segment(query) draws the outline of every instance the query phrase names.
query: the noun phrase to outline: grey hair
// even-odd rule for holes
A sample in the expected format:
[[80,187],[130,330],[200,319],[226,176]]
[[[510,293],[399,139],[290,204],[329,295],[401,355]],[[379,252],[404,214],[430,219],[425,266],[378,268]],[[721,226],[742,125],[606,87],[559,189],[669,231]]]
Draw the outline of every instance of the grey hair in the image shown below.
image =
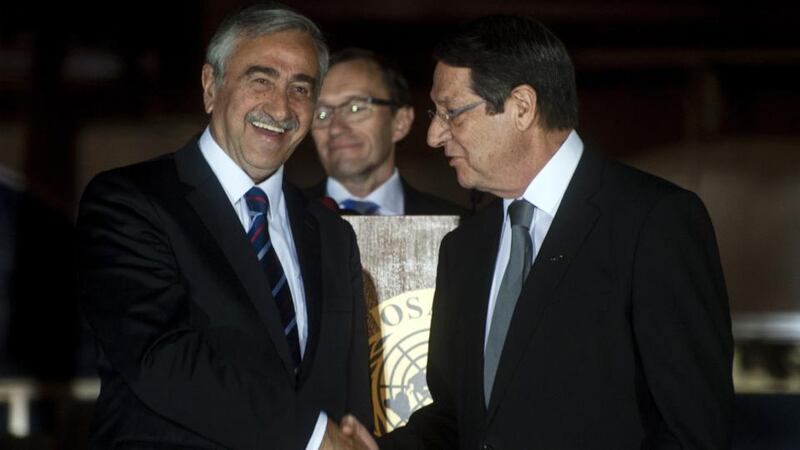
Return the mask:
[[312,39],[316,50],[319,70],[319,77],[316,83],[316,93],[320,91],[320,85],[328,69],[329,59],[329,51],[321,31],[315,23],[306,17],[283,6],[271,4],[256,4],[232,14],[222,22],[209,43],[206,54],[206,63],[212,67],[215,81],[218,85],[224,78],[226,65],[235,47],[241,38],[253,39],[266,35],[288,30],[298,30],[308,33]]

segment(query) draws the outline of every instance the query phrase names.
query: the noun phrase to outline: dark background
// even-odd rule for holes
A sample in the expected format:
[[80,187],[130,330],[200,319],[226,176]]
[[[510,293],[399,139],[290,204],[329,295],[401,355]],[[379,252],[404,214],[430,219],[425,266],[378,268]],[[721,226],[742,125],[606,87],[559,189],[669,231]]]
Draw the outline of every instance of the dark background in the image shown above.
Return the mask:
[[[433,44],[450,26],[485,13],[528,13],[544,22],[562,38],[575,59],[581,106],[581,134],[586,142],[618,158],[643,152],[658,146],[744,135],[798,136],[795,108],[800,98],[800,8],[793,2],[656,1],[652,0],[599,1],[577,0],[507,1],[457,0],[386,2],[348,0],[337,2],[315,0],[287,3],[320,23],[333,50],[352,45],[368,47],[393,57],[405,71],[413,90],[418,124],[403,146],[399,163],[420,172],[417,183],[466,203],[443,159],[426,148],[424,136],[433,63],[430,56]],[[204,123],[199,78],[205,45],[222,17],[242,3],[208,0],[195,2],[97,2],[48,5],[17,1],[5,6],[0,21],[0,120],[18,125],[24,154],[16,157],[12,168],[23,174],[32,186],[69,213],[86,178],[75,177],[80,133],[97,122],[140,123],[167,116],[180,116],[200,131]],[[289,164],[290,176],[300,184],[309,184],[323,175],[308,141]],[[172,147],[142,149],[143,154],[170,151]]]

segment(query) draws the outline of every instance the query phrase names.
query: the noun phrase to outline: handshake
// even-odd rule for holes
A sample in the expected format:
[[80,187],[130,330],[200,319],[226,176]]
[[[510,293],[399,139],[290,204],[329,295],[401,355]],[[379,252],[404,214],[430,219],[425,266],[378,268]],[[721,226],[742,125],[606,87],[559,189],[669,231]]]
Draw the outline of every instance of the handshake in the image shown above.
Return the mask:
[[324,436],[319,450],[380,450],[370,431],[353,416],[348,414],[344,417],[338,425],[329,418]]

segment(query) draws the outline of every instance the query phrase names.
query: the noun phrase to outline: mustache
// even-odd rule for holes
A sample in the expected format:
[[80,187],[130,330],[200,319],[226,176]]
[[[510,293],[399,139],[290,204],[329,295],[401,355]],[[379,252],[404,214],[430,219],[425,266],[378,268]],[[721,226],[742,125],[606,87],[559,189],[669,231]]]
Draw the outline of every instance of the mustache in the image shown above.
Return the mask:
[[255,121],[264,123],[270,126],[282,128],[287,131],[299,128],[299,121],[294,117],[281,121],[275,119],[268,114],[262,111],[251,111],[246,115],[246,119],[249,123]]

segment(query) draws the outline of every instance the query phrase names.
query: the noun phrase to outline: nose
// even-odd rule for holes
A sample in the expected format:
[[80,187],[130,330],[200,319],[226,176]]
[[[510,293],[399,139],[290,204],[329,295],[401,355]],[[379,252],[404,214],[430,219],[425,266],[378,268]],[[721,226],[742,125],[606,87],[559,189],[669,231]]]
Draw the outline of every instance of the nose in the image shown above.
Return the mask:
[[272,118],[279,121],[283,121],[291,118],[293,115],[290,105],[290,100],[287,93],[276,90],[265,100],[263,108],[265,112],[269,114]]
[[330,134],[335,136],[343,133],[349,130],[349,124],[345,121],[343,116],[340,110],[335,110],[332,115],[331,122],[329,126],[329,130]]
[[443,147],[452,136],[450,129],[440,118],[434,117],[430,123],[427,134],[427,143],[430,147],[435,148]]

